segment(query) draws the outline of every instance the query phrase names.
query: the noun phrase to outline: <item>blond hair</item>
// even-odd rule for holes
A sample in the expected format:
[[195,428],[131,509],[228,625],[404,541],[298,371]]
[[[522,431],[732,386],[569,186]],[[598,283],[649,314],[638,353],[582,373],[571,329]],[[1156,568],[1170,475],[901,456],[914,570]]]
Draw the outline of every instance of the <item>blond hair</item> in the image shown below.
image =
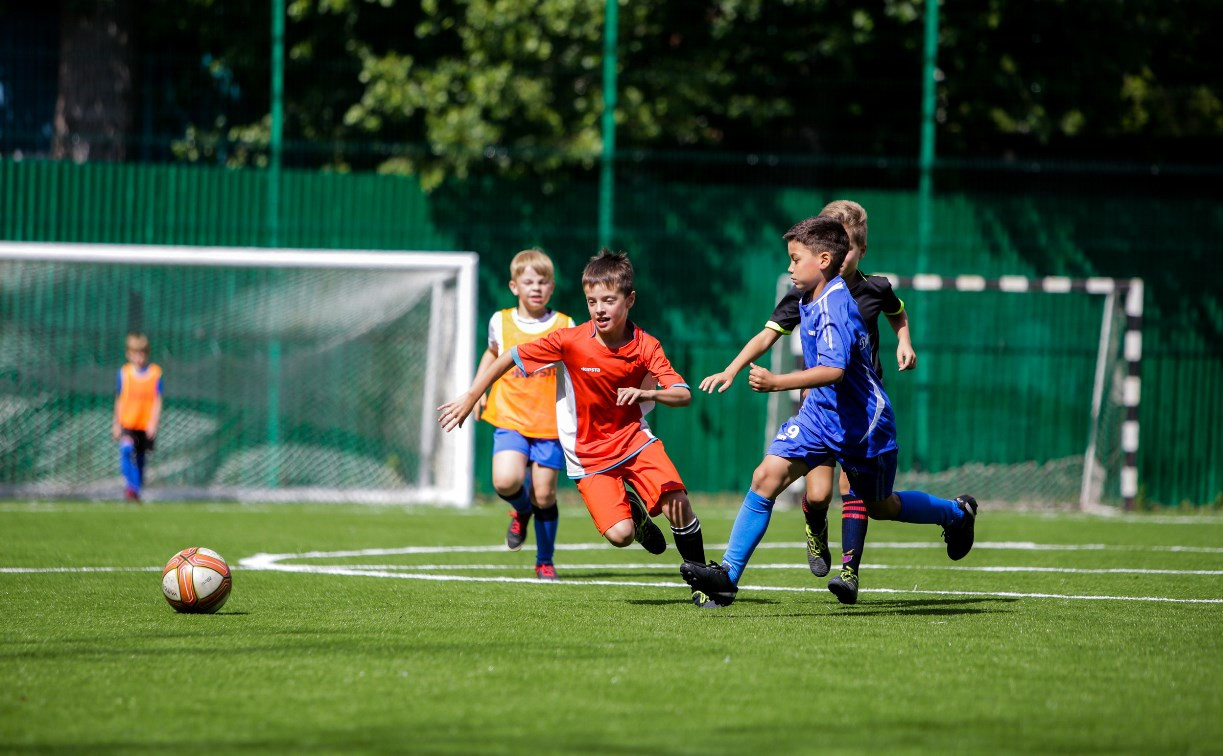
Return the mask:
[[138,332],[132,332],[127,335],[125,344],[126,351],[149,353],[149,339],[144,333]]
[[826,217],[835,219],[843,225],[852,243],[858,249],[860,254],[865,254],[867,246],[867,212],[859,203],[849,200],[837,200],[829,203],[819,212],[819,217]]
[[529,268],[533,268],[537,273],[550,280],[554,279],[554,265],[550,257],[541,250],[534,248],[530,248],[517,253],[510,262],[511,280],[516,280]]

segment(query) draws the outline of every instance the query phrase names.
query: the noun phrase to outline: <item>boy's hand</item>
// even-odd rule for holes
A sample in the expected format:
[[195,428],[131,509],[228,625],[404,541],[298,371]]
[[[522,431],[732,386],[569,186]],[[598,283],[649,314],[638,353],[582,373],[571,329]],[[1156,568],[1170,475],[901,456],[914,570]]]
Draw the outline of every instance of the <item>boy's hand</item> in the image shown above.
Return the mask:
[[731,386],[736,374],[726,370],[706,377],[699,383],[699,389],[712,394],[715,388],[721,393],[727,390]]
[[479,420],[482,416],[486,408],[488,400],[488,394],[481,394],[475,408],[475,419]]
[[112,423],[111,435],[113,441],[118,441],[121,435],[121,428],[118,422]]
[[638,387],[620,387],[617,393],[617,406],[636,404],[643,401],[653,400],[655,392],[642,389]]
[[906,371],[914,368],[916,364],[916,354],[910,345],[904,344],[899,344],[897,348],[897,359],[899,371]]
[[760,392],[770,392],[778,390],[777,385],[775,380],[776,376],[767,369],[752,363],[750,367],[748,382],[753,391]]
[[471,412],[477,400],[465,393],[460,397],[437,408],[439,412],[438,422],[447,433],[456,427],[460,427]]

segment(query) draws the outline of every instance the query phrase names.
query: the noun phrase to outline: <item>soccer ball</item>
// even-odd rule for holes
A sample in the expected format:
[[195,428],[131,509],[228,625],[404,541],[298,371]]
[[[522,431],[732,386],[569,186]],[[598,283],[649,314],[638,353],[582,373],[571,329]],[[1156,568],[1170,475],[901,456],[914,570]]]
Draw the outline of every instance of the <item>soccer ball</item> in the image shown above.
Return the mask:
[[163,593],[167,601],[176,611],[184,613],[213,613],[220,609],[228,599],[232,584],[231,574],[227,563],[218,553],[207,548],[189,547],[175,554],[167,563],[163,571],[162,582]]

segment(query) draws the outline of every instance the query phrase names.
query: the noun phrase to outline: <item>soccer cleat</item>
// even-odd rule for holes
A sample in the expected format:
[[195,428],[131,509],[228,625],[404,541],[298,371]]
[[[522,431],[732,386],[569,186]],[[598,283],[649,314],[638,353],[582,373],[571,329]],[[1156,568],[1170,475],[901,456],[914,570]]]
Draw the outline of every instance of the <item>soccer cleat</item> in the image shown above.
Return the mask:
[[700,591],[694,590],[692,593],[692,601],[696,607],[706,609],[714,609],[721,608],[726,605],[719,603],[706,594]]
[[521,514],[515,510],[511,509],[509,513],[510,518],[510,522],[506,532],[505,542],[507,547],[512,551],[520,550],[527,536],[527,525],[529,524],[531,513]]
[[855,604],[857,600],[859,579],[852,567],[844,566],[840,574],[832,578],[828,584],[828,588],[842,604]]
[[824,577],[829,573],[831,556],[828,544],[828,536],[827,519],[818,533],[813,533],[810,524],[805,524],[805,529],[807,549],[807,556],[810,570],[815,577]]
[[558,580],[557,574],[553,565],[549,563],[544,563],[535,565],[535,572],[538,579],[545,580]]
[[134,489],[129,487],[125,489],[125,493],[124,496],[126,500],[135,501],[140,501],[140,496],[138,492]]
[[660,528],[653,522],[639,494],[631,488],[626,488],[626,494],[630,505],[634,527],[634,541],[641,544],[649,553],[657,555],[664,553],[667,547],[667,543],[664,535]]
[[694,604],[698,593],[703,595],[719,607],[729,606],[736,599],[737,587],[731,580],[723,565],[713,562],[703,565],[695,562],[685,561],[680,568],[681,575],[685,581],[694,591]]
[[947,546],[948,557],[953,560],[959,560],[966,556],[973,547],[975,535],[975,519],[978,506],[975,498],[967,494],[963,494],[955,498],[963,513],[963,518],[960,524],[951,528],[944,528],[943,536]]

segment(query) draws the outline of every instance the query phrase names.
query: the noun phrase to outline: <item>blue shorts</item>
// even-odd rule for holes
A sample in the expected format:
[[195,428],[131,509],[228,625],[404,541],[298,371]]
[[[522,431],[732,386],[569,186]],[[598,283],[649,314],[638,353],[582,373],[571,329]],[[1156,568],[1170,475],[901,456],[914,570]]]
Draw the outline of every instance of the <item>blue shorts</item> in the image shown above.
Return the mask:
[[527,457],[528,461],[547,467],[559,470],[564,469],[565,465],[563,450],[558,439],[529,438],[516,431],[502,428],[494,428],[493,445],[492,451],[494,455],[502,451],[516,451]]
[[879,501],[886,498],[893,492],[897,463],[897,451],[893,449],[873,457],[857,457],[835,452],[828,447],[810,430],[797,422],[797,418],[790,418],[782,426],[767,450],[768,454],[788,459],[800,460],[810,469],[834,460],[840,464],[850,483],[849,499],[860,499],[864,501]]

